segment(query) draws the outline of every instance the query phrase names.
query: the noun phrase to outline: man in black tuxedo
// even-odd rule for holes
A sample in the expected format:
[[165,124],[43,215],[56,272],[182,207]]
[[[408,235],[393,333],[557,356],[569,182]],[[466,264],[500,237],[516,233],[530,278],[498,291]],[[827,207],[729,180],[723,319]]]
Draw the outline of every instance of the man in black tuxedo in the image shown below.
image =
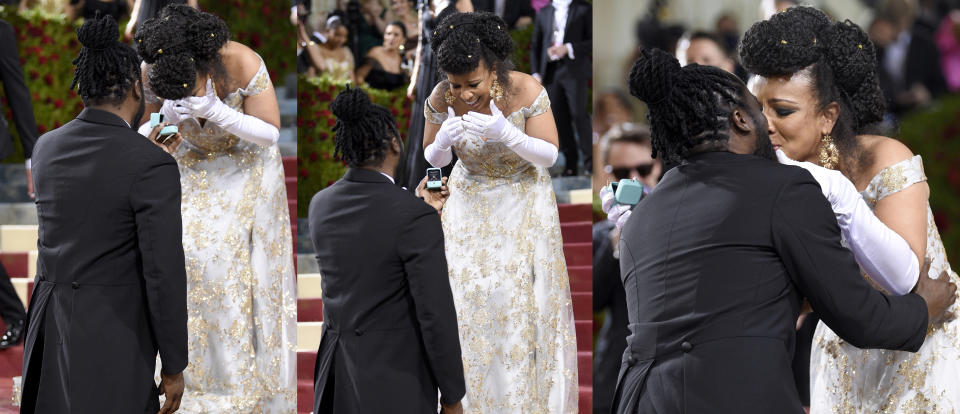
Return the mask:
[[[393,183],[393,179],[402,149],[402,142],[393,117],[385,108],[372,104],[360,88],[343,91],[330,106],[337,119],[335,140],[339,156],[350,167],[342,179],[316,194],[310,204],[308,221],[322,277],[323,331],[315,368],[314,413],[413,413],[436,412],[438,389],[444,412],[462,412],[460,405],[465,389],[456,316],[445,257],[442,230],[438,211]],[[425,194],[433,200],[438,194]]]
[[677,61],[665,52],[644,50],[630,74],[631,92],[649,105],[654,147],[659,155],[682,159],[634,209],[620,236],[621,272],[627,297],[630,331],[615,394],[615,413],[803,413],[790,368],[794,348],[795,324],[805,297],[826,324],[845,340],[859,347],[916,351],[923,342],[927,327],[953,302],[955,289],[946,277],[931,280],[922,269],[916,293],[898,297],[882,295],[864,280],[851,252],[841,245],[839,224],[816,182],[807,170],[776,163],[759,104],[737,77],[719,69],[694,64],[680,69]]
[[587,111],[588,83],[592,75],[592,6],[584,0],[555,0],[537,12],[531,47],[531,70],[535,78],[542,83],[548,92],[558,129],[560,146],[566,160],[565,175],[576,175],[581,154],[583,158],[583,171],[592,172],[592,133],[590,117]]
[[[178,408],[184,385],[182,371],[187,366],[187,324],[185,264],[181,237],[180,186],[177,162],[168,154],[180,139],[176,136],[164,150],[154,141],[161,126],[145,138],[130,127],[144,112],[144,97],[137,55],[131,48],[117,41],[119,33],[116,22],[109,17],[87,20],[77,33],[82,46],[73,80],[86,107],[75,120],[39,138],[34,155],[36,200],[39,222],[37,277],[31,301],[24,354],[22,413],[172,413]],[[162,364],[159,390],[154,376],[158,351]],[[161,410],[158,393],[165,393],[167,400]]]
[[[33,198],[33,185],[31,175],[31,157],[37,136],[37,129],[30,94],[24,80],[22,69],[20,65],[15,32],[8,22],[0,20],[0,76],[21,142],[26,160],[27,191],[29,196]],[[4,349],[18,344],[22,338],[26,312],[10,281],[9,276],[0,263],[0,313],[6,325],[6,331],[0,339],[0,349]],[[0,116],[0,161],[14,153],[14,143],[7,124],[7,120]]]
[[481,11],[490,12],[496,14],[504,20],[510,29],[519,29],[525,27],[531,23],[536,13],[529,0],[474,0],[473,3],[475,11]]

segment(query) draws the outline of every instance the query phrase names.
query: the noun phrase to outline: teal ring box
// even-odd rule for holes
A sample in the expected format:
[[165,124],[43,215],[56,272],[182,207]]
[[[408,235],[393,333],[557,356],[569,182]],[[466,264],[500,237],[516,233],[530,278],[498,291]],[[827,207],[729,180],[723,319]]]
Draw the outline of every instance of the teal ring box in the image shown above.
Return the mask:
[[631,179],[622,179],[618,182],[614,182],[610,183],[610,188],[614,195],[614,198],[617,204],[630,205],[634,205],[639,202],[643,195],[643,186],[639,181]]

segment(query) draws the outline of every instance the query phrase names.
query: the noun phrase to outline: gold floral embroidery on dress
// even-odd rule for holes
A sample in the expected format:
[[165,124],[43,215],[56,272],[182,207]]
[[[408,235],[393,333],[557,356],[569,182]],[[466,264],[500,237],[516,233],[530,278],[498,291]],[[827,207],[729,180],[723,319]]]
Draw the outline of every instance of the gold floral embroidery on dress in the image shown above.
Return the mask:
[[[201,125],[192,117],[179,123],[184,141],[174,154],[180,169],[182,194],[183,240],[187,269],[188,347],[190,363],[185,371],[185,393],[181,409],[187,412],[230,412],[291,413],[296,411],[296,303],[291,230],[282,160],[276,145],[262,146],[241,140],[215,125]],[[225,98],[224,103],[241,112],[245,96],[260,93],[269,85],[269,77],[261,60],[261,67],[245,89],[239,89]]]
[[[883,350],[861,350],[844,341],[821,322],[816,329],[811,357],[811,412],[862,413],[960,413],[960,382],[956,381],[956,373],[960,368],[960,321],[954,319],[935,325],[926,331],[926,339],[917,353]],[[876,175],[861,194],[872,209],[881,199],[925,180],[921,157],[917,155],[886,168]],[[944,270],[955,284],[960,285],[960,277],[951,269],[931,211],[928,205],[927,219],[926,256],[931,258],[930,277],[937,278]],[[958,305],[954,304],[948,310],[948,314],[958,315]]]
[[[478,137],[468,136],[455,147],[459,158],[448,181],[451,194],[444,208],[442,219],[451,286],[457,311],[467,392],[463,401],[465,413],[576,413],[578,396],[575,333],[569,284],[556,203],[547,169],[530,164],[499,143],[487,142]],[[542,94],[532,104],[509,115],[507,119],[522,130],[527,117],[542,113],[549,107],[549,100]]]
[[439,125],[443,123],[447,119],[448,115],[446,112],[440,112],[435,109],[430,102],[430,98],[426,98],[424,106],[424,112],[425,120],[430,123]]

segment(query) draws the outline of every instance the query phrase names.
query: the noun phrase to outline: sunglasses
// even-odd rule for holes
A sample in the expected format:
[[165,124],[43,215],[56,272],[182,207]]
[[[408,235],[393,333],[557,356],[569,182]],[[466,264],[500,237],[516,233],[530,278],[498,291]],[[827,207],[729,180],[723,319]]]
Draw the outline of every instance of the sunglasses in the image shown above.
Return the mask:
[[631,177],[631,172],[635,170],[639,177],[644,178],[651,174],[655,163],[648,163],[646,164],[641,164],[631,167],[614,167],[609,165],[605,166],[605,171],[613,175],[617,180],[626,179]]

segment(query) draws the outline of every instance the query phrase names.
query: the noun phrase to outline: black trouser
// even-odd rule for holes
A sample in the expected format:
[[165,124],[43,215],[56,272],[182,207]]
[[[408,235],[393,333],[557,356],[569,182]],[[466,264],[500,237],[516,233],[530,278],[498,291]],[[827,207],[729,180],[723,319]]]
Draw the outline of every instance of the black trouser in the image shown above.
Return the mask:
[[1,262],[0,265],[0,315],[7,324],[26,319],[26,313],[24,307],[11,282],[10,278]]
[[547,72],[553,75],[545,77],[544,86],[548,93],[551,102],[551,106],[558,130],[559,148],[564,155],[567,169],[576,169],[582,152],[584,169],[590,172],[592,167],[592,128],[587,106],[588,93],[588,80],[573,73],[571,67],[562,62],[549,62]]

